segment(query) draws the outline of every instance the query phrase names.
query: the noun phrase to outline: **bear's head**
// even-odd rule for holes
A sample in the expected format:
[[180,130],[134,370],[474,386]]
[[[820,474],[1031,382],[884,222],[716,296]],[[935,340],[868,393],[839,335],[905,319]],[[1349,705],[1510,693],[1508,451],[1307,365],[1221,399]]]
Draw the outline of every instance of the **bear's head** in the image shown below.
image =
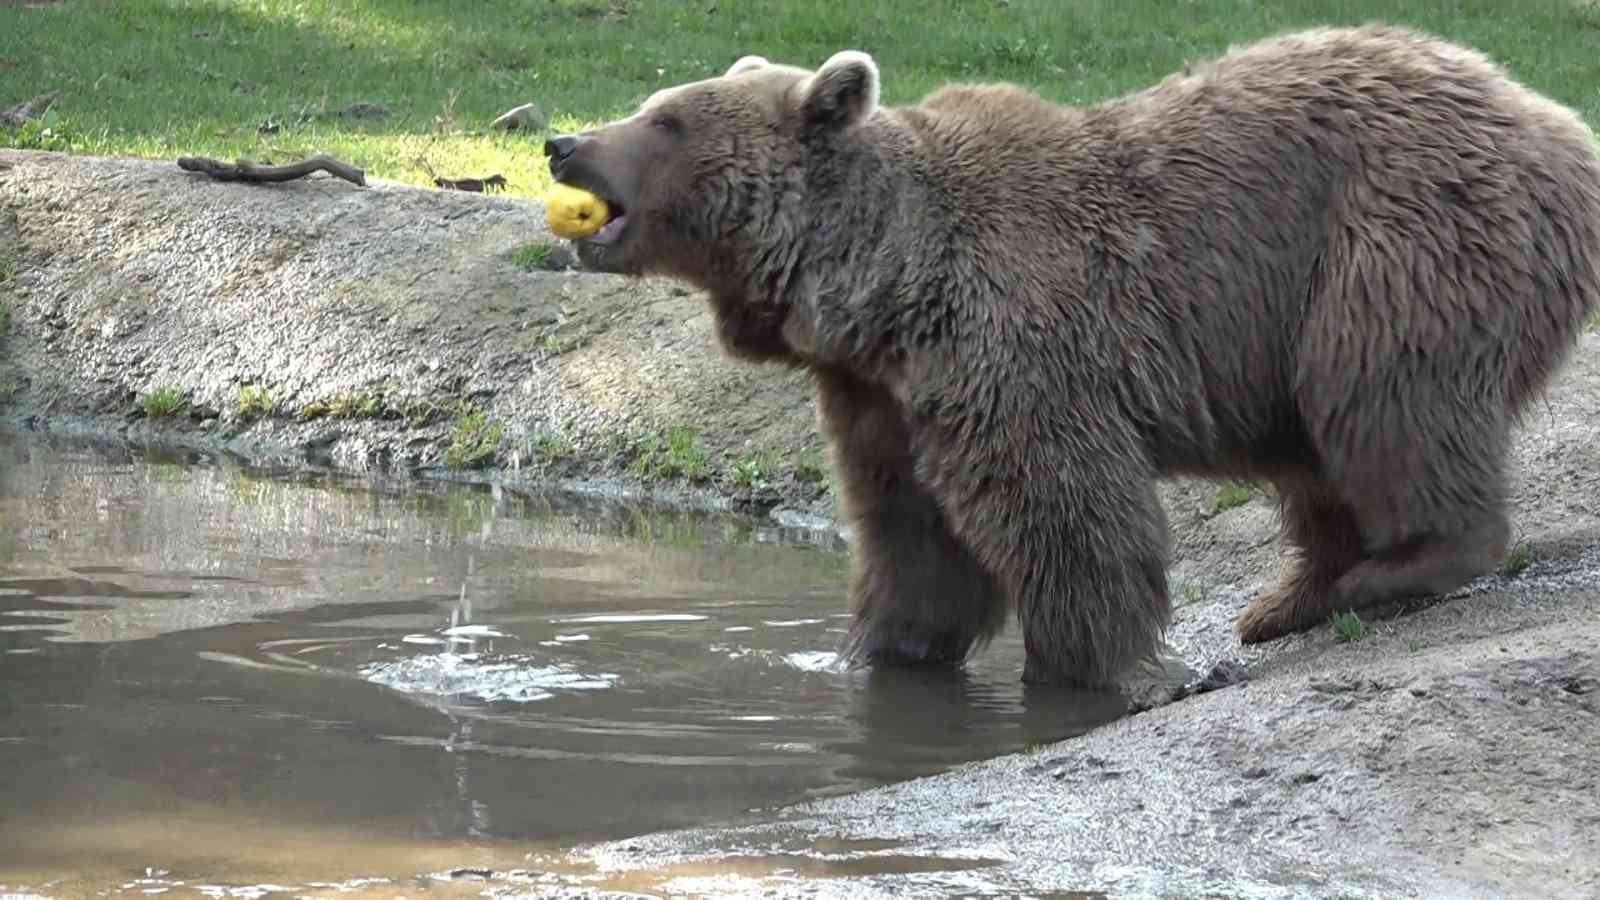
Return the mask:
[[605,273],[670,276],[724,296],[740,295],[777,275],[761,270],[795,243],[807,226],[805,166],[816,150],[872,116],[878,107],[879,75],[874,61],[865,53],[843,50],[814,71],[774,64],[758,56],[744,56],[721,76],[664,89],[649,97],[634,114],[589,132],[551,137],[544,146],[554,180],[590,191],[606,201],[611,218],[597,234],[577,242],[578,255],[585,268]]

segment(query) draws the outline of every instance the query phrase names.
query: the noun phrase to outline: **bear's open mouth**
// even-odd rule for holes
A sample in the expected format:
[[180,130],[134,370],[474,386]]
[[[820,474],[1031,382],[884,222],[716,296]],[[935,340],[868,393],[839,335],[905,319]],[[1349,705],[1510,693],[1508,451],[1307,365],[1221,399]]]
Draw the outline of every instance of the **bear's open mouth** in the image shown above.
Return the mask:
[[592,243],[603,245],[613,243],[621,234],[627,223],[627,217],[626,210],[620,204],[612,203],[608,200],[608,205],[610,212],[609,218],[599,231],[583,240]]
[[627,207],[615,198],[615,193],[593,179],[582,183],[565,182],[581,189],[586,190],[602,199],[607,209],[607,219],[598,231],[579,241],[598,245],[605,245],[613,243],[620,237],[627,223]]

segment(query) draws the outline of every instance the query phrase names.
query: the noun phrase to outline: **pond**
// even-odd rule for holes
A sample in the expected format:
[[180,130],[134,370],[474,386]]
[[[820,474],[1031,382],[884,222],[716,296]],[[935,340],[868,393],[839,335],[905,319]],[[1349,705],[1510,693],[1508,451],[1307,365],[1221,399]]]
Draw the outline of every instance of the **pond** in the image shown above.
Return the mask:
[[676,827],[744,821],[776,806],[905,779],[1082,732],[1116,714],[1108,699],[1023,690],[1020,642],[1012,629],[962,672],[842,672],[832,656],[846,627],[847,551],[832,537],[774,529],[748,519],[467,485],[258,470],[224,459],[0,432],[0,881],[51,896],[79,892],[231,891],[406,878],[455,866],[526,866],[534,851]]

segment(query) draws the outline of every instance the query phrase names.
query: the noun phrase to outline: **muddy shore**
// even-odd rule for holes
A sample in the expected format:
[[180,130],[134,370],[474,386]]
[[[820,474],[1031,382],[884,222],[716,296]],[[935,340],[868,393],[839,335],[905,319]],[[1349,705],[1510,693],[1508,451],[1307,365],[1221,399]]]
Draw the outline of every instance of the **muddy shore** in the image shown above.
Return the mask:
[[[945,896],[953,892],[1106,892],[1113,896],[1600,896],[1600,333],[1591,332],[1519,437],[1514,462],[1516,548],[1505,569],[1440,602],[1370,618],[1353,641],[1324,628],[1247,650],[1232,637],[1231,620],[1281,563],[1272,502],[1260,492],[1182,480],[1162,488],[1174,529],[1174,645],[1196,671],[1237,662],[1244,681],[1129,717],[1074,740],[917,781],[771,813],[765,825],[657,835],[580,849],[574,857],[598,867],[587,885],[638,890],[824,896]],[[501,198],[318,178],[268,187],[215,183],[160,162],[0,151],[0,428],[67,433],[383,477],[453,478],[727,512],[842,547],[805,376],[730,362],[717,351],[703,299],[673,286],[564,270],[544,256],[551,242],[538,205]]]

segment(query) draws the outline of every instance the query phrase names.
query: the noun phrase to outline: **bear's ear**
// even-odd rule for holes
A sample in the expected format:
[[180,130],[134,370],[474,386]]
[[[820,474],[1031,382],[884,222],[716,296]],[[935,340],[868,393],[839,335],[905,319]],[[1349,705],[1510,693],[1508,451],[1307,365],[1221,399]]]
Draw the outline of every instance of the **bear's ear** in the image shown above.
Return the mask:
[[801,113],[808,127],[828,129],[846,128],[864,121],[876,110],[879,100],[879,71],[872,57],[863,52],[849,50],[836,53],[799,86]]
[[733,77],[751,71],[769,66],[769,61],[764,57],[757,55],[746,55],[737,60],[725,73],[723,77]]

